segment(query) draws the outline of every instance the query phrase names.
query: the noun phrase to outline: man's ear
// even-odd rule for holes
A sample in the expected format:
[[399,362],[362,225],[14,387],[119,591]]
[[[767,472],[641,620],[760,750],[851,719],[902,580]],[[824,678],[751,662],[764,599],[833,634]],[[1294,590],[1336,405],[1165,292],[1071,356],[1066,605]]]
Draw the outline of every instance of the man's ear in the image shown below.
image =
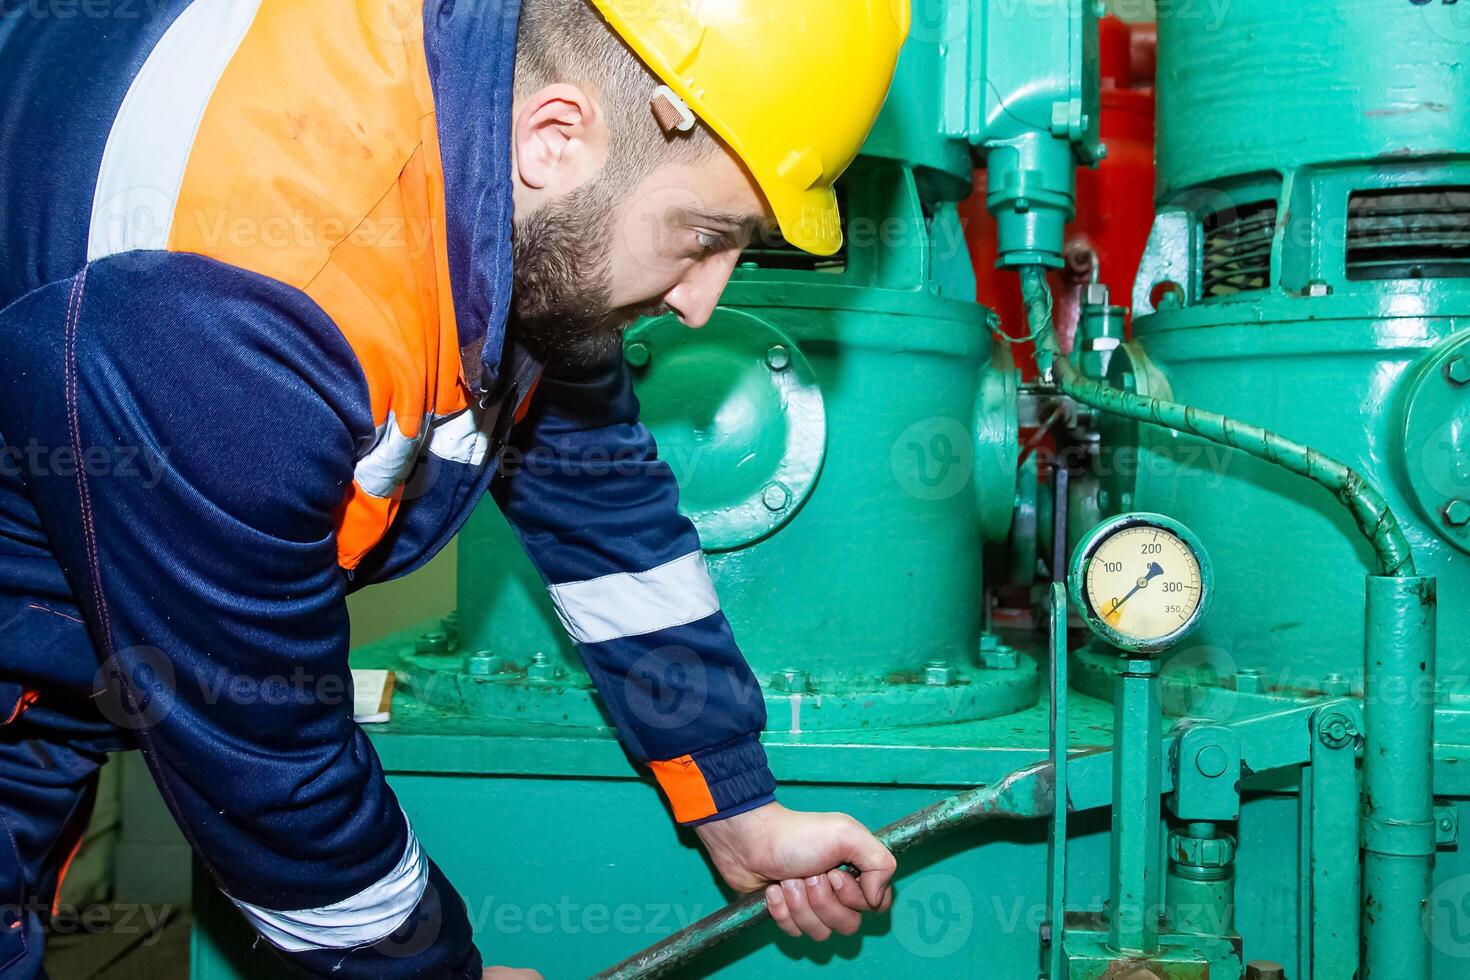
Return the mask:
[[597,103],[586,90],[573,85],[558,83],[540,89],[522,102],[515,121],[514,146],[516,170],[521,182],[529,188],[559,196],[579,186],[601,169],[606,160],[607,136],[604,118]]

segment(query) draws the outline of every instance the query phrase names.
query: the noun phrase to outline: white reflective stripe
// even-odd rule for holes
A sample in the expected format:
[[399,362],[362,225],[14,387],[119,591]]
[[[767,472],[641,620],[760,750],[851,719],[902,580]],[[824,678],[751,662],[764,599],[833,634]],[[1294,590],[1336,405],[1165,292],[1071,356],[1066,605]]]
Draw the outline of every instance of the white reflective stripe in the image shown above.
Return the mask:
[[701,552],[695,552],[644,572],[613,574],[586,581],[549,586],[549,591],[563,625],[574,642],[587,644],[640,635],[697,621],[718,612],[720,605]]
[[487,455],[491,439],[489,429],[493,425],[496,413],[472,407],[450,416],[443,416],[432,419],[428,447],[431,453],[446,460],[474,465],[482,463]]
[[351,897],[321,908],[292,911],[275,911],[230,898],[263,937],[282,950],[296,952],[318,949],[337,949],[369,945],[388,936],[404,923],[417,906],[425,890],[428,874],[427,862],[410,825],[406,849],[399,862],[385,877]]
[[260,0],[195,0],[168,28],[129,87],[108,136],[94,194],[88,241],[88,262],[135,249],[165,249],[187,163],[204,112],[217,83],[248,30],[260,5]]
[[386,422],[378,427],[374,444],[357,462],[354,473],[355,482],[365,493],[378,498],[387,498],[405,482],[427,438],[427,427],[414,439],[403,434],[397,423],[396,416],[390,411]]

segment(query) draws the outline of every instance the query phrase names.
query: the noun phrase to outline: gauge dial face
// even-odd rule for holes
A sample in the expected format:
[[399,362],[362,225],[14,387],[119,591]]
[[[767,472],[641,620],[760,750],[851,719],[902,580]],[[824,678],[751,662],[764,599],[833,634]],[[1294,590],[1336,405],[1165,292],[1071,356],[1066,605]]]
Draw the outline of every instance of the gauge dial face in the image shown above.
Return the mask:
[[1147,644],[1166,639],[1190,625],[1199,610],[1205,592],[1199,557],[1190,545],[1166,528],[1147,525],[1120,528],[1100,543],[1091,554],[1085,576],[1086,595],[1095,616],[1123,638]]

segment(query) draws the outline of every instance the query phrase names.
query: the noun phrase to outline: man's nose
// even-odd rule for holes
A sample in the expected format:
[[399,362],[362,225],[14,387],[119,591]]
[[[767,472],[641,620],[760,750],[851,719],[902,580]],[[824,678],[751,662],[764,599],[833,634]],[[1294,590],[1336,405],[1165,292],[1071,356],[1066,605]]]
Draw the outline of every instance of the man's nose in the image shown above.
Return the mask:
[[732,250],[709,257],[694,265],[686,276],[664,296],[664,301],[688,327],[697,328],[705,326],[709,321],[732,274],[740,253]]

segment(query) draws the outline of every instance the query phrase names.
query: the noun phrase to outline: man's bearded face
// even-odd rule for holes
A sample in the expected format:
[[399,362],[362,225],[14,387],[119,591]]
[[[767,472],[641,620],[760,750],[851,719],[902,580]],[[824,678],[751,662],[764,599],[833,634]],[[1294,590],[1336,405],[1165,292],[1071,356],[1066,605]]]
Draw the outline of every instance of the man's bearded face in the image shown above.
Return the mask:
[[616,218],[615,182],[604,173],[563,197],[548,202],[527,217],[514,222],[512,240],[514,266],[511,327],[517,340],[542,362],[582,367],[601,363],[621,354],[623,332],[640,317],[661,315],[669,310],[661,300],[630,307],[611,308],[612,283],[611,256]]

